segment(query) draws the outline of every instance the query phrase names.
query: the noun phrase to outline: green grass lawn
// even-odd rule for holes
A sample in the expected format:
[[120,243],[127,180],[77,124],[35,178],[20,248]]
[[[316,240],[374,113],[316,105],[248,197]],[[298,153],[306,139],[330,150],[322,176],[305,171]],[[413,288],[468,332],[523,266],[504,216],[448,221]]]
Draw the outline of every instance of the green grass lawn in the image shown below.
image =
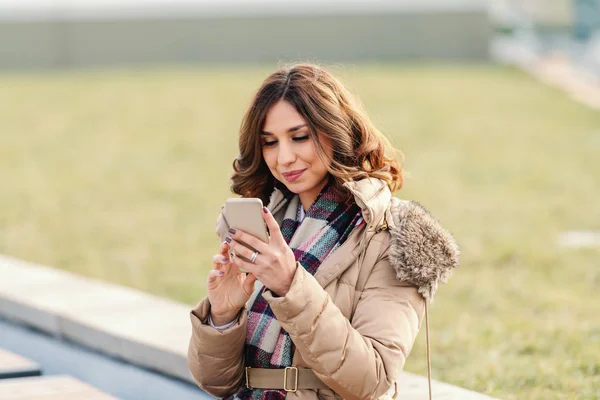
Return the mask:
[[[409,177],[399,197],[419,200],[454,233],[462,248],[461,266],[448,284],[440,288],[431,312],[433,372],[435,378],[505,399],[600,399],[600,249],[564,249],[557,246],[557,233],[567,230],[600,230],[600,114],[573,102],[554,89],[543,86],[518,71],[492,66],[366,66],[335,66],[332,70],[360,95],[373,120],[405,154]],[[238,125],[252,95],[271,68],[222,68],[0,75],[0,252],[139,289],[192,304],[204,296],[206,275],[219,243],[213,229],[219,207],[229,195],[229,177],[236,150]],[[422,332],[405,369],[426,375],[425,339]]]

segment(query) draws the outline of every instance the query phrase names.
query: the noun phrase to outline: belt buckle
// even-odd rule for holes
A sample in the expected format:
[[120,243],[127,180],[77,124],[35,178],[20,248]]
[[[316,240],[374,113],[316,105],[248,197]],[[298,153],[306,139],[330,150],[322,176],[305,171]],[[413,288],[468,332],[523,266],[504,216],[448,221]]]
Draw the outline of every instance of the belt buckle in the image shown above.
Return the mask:
[[251,367],[245,367],[245,373],[246,383],[246,387],[249,389],[254,389],[250,386],[249,371]]
[[[283,387],[286,392],[291,392],[293,393],[297,391],[298,387],[298,368],[296,367],[286,367],[284,371],[284,380]],[[295,372],[294,387],[293,389],[288,389],[287,386],[287,380],[288,370],[292,370]]]

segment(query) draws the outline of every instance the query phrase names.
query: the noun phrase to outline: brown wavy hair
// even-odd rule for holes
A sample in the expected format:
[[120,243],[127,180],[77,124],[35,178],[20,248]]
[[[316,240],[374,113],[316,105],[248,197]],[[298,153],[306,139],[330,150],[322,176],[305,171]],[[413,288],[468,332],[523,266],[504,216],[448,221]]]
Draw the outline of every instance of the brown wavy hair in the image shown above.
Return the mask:
[[[393,148],[388,139],[376,129],[352,94],[334,77],[320,66],[309,64],[298,64],[287,68],[283,68],[271,74],[260,87],[242,121],[239,138],[239,156],[234,160],[231,191],[243,197],[259,197],[266,205],[275,186],[284,189],[283,185],[274,178],[263,159],[260,135],[268,112],[273,105],[282,100],[289,102],[306,121],[309,128],[309,134],[315,145],[319,156],[327,167],[330,174],[330,182],[339,193],[350,194],[343,186],[344,182],[359,180],[368,177],[375,177],[384,180],[392,192],[401,189],[403,182],[402,164],[397,157],[399,151]],[[329,139],[333,148],[333,159],[327,156],[318,138],[319,133]]]

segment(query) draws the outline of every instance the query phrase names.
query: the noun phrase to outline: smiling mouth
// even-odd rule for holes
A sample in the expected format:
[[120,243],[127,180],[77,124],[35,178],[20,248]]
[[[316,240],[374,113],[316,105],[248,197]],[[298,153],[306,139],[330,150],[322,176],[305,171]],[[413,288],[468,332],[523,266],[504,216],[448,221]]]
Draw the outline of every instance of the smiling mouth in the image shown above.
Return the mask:
[[282,174],[283,176],[288,182],[292,182],[298,179],[306,170],[307,169],[303,169],[303,170],[294,171],[289,173],[284,173]]

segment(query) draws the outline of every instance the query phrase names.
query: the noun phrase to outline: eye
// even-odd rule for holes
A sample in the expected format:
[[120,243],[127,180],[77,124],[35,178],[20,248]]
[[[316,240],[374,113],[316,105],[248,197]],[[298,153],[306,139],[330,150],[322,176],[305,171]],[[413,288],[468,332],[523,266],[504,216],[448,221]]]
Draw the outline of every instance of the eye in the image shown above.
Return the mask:
[[306,140],[310,137],[307,135],[306,136],[296,137],[293,138],[293,140],[297,142],[301,142]]
[[264,141],[262,145],[265,147],[270,147],[277,143],[277,141]]

